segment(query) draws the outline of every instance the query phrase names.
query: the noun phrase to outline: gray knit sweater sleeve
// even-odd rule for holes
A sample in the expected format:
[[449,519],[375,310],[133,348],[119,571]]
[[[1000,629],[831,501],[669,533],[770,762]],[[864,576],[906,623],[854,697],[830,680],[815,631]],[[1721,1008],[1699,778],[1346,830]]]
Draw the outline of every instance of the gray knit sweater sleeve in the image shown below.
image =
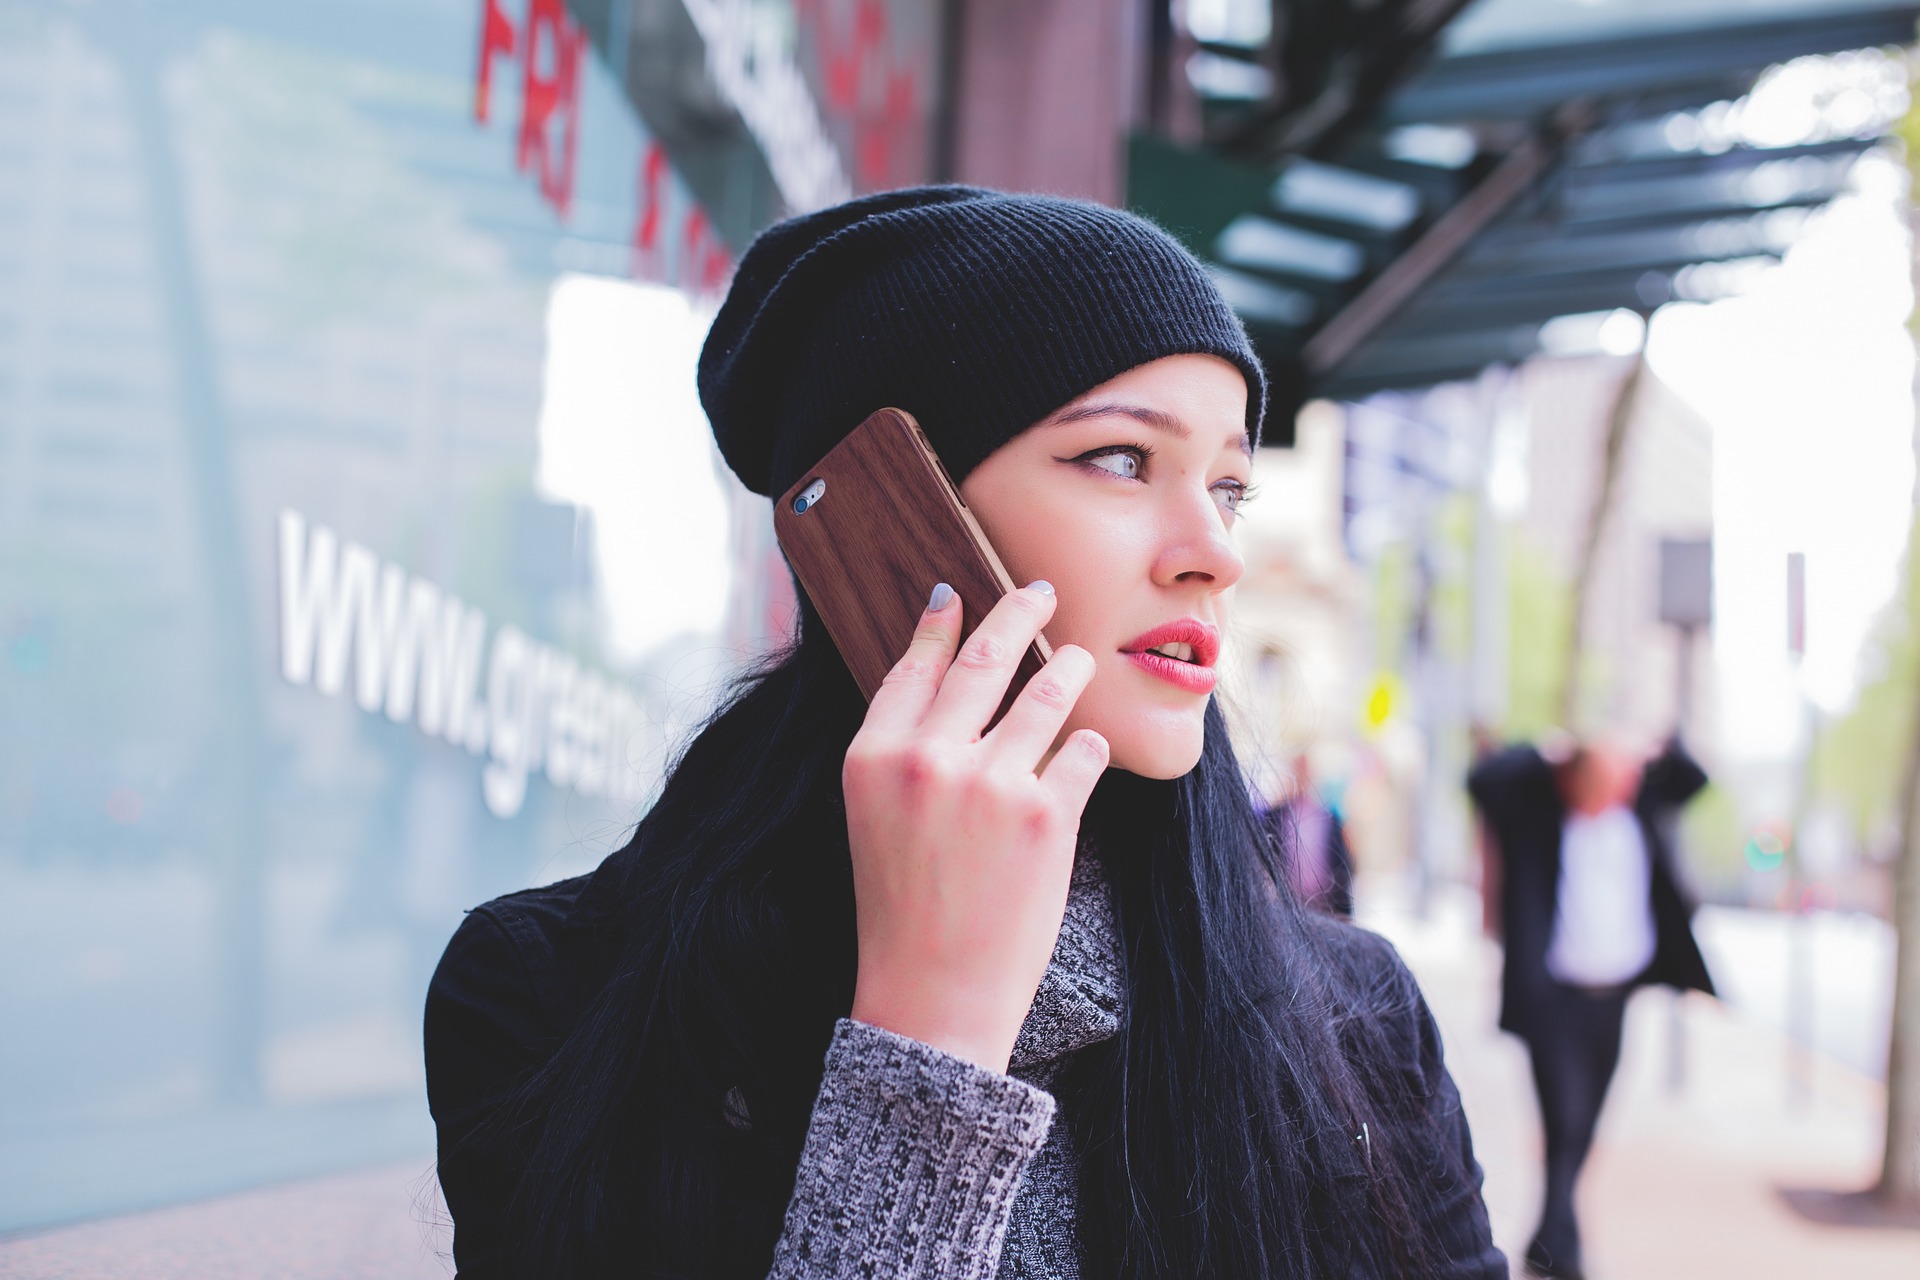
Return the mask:
[[995,1274],[1017,1190],[1028,1167],[1044,1144],[1056,1108],[1052,1095],[1018,1080],[992,1072],[924,1044],[866,1024],[841,1019],[832,1040],[771,1274],[772,1280],[879,1280],[884,1277],[923,1277],[929,1280],[988,1280]]

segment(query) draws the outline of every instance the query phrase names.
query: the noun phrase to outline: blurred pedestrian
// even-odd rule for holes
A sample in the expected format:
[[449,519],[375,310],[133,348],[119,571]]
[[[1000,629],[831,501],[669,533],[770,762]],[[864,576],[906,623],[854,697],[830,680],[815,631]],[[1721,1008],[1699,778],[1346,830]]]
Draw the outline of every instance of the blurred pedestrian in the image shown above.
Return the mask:
[[1706,785],[1706,775],[1675,737],[1651,762],[1609,741],[1590,742],[1562,752],[1518,744],[1483,759],[1469,774],[1468,785],[1499,854],[1500,910],[1504,949],[1501,1025],[1528,1044],[1547,1146],[1545,1194],[1539,1226],[1525,1256],[1535,1275],[1579,1278],[1583,1273],[1573,1195],[1619,1055],[1624,1011],[1631,990],[1650,982],[1711,993],[1713,988],[1690,926],[1692,907],[1674,871],[1668,819]]
[[1304,754],[1294,760],[1284,796],[1264,811],[1261,821],[1275,841],[1289,883],[1302,904],[1346,919],[1353,916],[1352,884],[1353,866],[1343,821],[1315,787],[1310,762]]

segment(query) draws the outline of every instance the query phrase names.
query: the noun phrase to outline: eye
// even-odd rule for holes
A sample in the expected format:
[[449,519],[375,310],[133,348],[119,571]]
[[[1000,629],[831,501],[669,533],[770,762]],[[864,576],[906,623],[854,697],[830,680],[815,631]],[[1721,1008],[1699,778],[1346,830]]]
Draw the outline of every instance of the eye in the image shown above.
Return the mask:
[[1146,461],[1153,451],[1143,445],[1114,445],[1091,450],[1072,460],[1126,479],[1139,479],[1144,469]]
[[1223,510],[1236,515],[1242,506],[1255,496],[1255,487],[1239,480],[1227,479],[1215,483],[1211,488],[1217,503]]

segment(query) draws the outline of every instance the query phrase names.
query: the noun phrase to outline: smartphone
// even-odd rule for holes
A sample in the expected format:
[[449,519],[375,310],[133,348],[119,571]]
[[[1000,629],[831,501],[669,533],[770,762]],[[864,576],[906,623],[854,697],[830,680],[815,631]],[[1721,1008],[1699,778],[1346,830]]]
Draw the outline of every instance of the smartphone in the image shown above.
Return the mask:
[[[874,412],[776,502],[774,520],[777,540],[818,611],[864,696],[870,700],[885,676],[906,650],[936,582],[952,585],[963,605],[962,640],[1015,585],[918,424],[903,410],[888,408]],[[1002,714],[1020,688],[1052,655],[1044,637],[1036,637],[1021,661],[1000,709]]]

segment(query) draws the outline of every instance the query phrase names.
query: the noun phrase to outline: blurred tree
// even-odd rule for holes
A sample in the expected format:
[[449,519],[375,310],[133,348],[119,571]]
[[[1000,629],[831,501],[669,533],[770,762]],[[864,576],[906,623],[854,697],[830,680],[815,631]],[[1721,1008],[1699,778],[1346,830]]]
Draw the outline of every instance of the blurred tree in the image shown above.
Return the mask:
[[1449,664],[1462,665],[1470,661],[1472,641],[1472,562],[1475,512],[1475,500],[1470,490],[1454,490],[1442,500],[1434,522],[1433,535],[1439,565],[1431,602],[1435,644]]
[[1572,628],[1573,594],[1570,581],[1544,551],[1522,539],[1509,539],[1506,547],[1508,603],[1508,704],[1503,736],[1511,740],[1534,739],[1559,724],[1560,698],[1565,681],[1564,666],[1569,650],[1563,640]]
[[1892,915],[1896,938],[1897,961],[1888,1071],[1886,1146],[1877,1195],[1889,1209],[1920,1213],[1920,519],[1916,519],[1910,539],[1901,588],[1883,613],[1865,654],[1867,673],[1853,709],[1830,724],[1821,741],[1813,778],[1816,792],[1845,809],[1863,842],[1891,824],[1899,833],[1894,853]]
[[1404,671],[1410,637],[1415,626],[1416,598],[1415,548],[1410,540],[1396,540],[1381,550],[1372,564],[1371,587],[1374,662],[1379,672]]
[[1875,835],[1900,822],[1905,759],[1915,728],[1916,699],[1920,699],[1920,553],[1920,519],[1916,521],[1910,540],[1902,586],[1876,623],[1861,659],[1861,685],[1854,707],[1823,725],[1814,760],[1813,784],[1816,797],[1846,814],[1857,844],[1872,846]]
[[[1919,559],[1914,536],[1910,536],[1904,590],[1891,617],[1901,640],[1891,651],[1885,677],[1906,682],[1903,688],[1888,691],[1905,696],[1861,699],[1863,705],[1882,700],[1905,714],[1905,750],[1889,755],[1905,766],[1899,782],[1900,822],[1892,908],[1897,957],[1887,1082],[1886,1140],[1878,1194],[1883,1205],[1894,1211],[1920,1215],[1920,846],[1920,684],[1914,659],[1916,609],[1920,609],[1920,586],[1915,580]],[[1909,169],[1920,173],[1920,104],[1910,108],[1899,128]],[[1915,244],[1920,244],[1920,214],[1910,200],[1907,213]],[[1920,257],[1910,261],[1910,270],[1920,284]],[[1918,313],[1909,317],[1910,330],[1920,321]],[[1916,489],[1916,510],[1920,510],[1920,489]]]
[[1615,502],[1626,444],[1635,417],[1646,361],[1643,355],[1634,359],[1625,373],[1610,410],[1601,446],[1596,487],[1572,584],[1571,617],[1565,631],[1567,649],[1561,670],[1558,724],[1576,732],[1590,727],[1582,723],[1583,678],[1587,675],[1585,626],[1599,552]]
[[1747,900],[1743,834],[1734,795],[1726,788],[1711,783],[1682,811],[1679,849],[1683,852],[1688,885],[1705,900],[1743,905]]
[[[1895,867],[1893,911],[1897,958],[1888,1070],[1886,1143],[1879,1189],[1880,1198],[1891,1208],[1920,1214],[1920,847],[1920,759],[1920,709],[1915,708],[1914,690],[1920,687],[1910,662],[1905,664],[1909,741],[1904,757],[1899,854]],[[1920,592],[1913,591],[1912,572],[1913,556],[1910,544],[1907,607],[1910,611]],[[1910,640],[1915,630],[1909,626],[1906,637]]]

